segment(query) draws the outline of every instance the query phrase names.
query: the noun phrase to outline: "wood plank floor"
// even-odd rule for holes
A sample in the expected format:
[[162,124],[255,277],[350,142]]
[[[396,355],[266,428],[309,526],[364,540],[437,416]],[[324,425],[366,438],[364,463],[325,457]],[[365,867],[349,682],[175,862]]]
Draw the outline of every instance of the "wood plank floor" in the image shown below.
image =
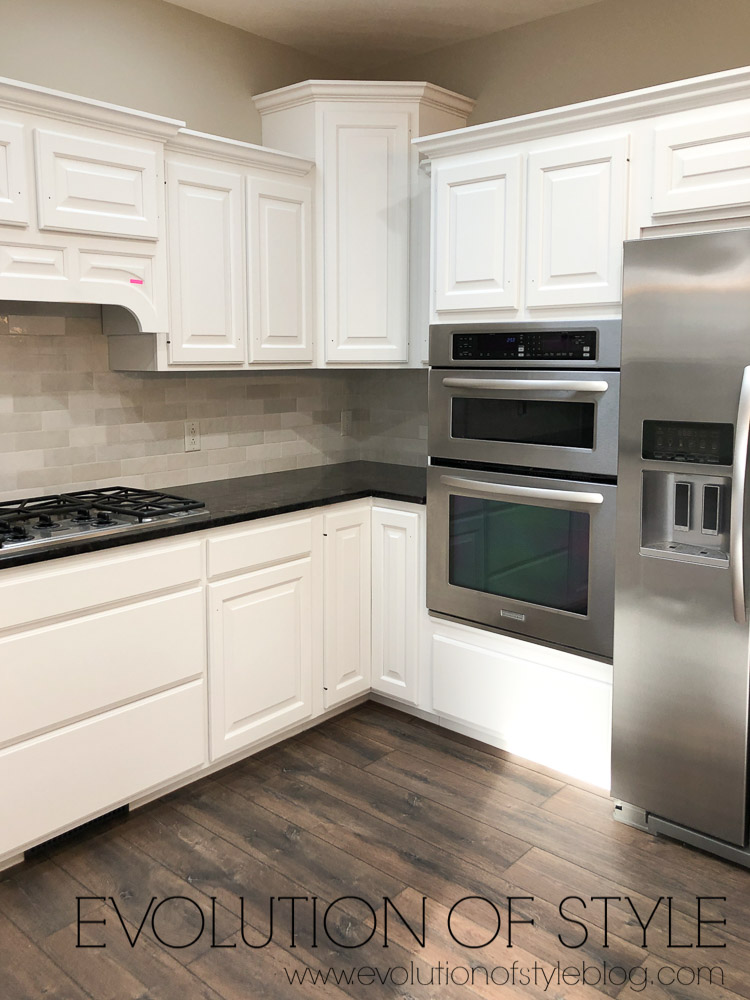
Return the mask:
[[[110,827],[62,844],[0,878],[0,1000],[249,1000],[290,997],[489,998],[501,996],[571,998],[619,997],[750,999],[750,872],[693,850],[614,823],[609,799],[595,790],[573,785],[552,771],[370,702],[136,812]],[[696,897],[701,896],[703,921],[699,934]],[[327,982],[312,977],[330,970]]]

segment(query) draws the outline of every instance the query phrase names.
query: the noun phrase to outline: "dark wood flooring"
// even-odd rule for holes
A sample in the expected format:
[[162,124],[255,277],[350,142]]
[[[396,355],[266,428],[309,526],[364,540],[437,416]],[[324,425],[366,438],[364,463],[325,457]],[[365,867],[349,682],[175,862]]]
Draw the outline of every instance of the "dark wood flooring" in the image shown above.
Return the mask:
[[[750,999],[750,872],[690,849],[614,823],[609,799],[595,790],[573,785],[554,772],[369,702],[335,719],[133,813],[118,824],[59,845],[0,879],[0,1000],[250,1000],[287,997],[490,998],[502,996],[569,998],[620,997]],[[355,977],[352,982],[310,982],[310,974],[331,968]],[[698,946],[697,897],[727,897],[702,902],[702,919],[727,922],[703,925]],[[77,897],[105,897],[81,902],[81,918],[105,923],[77,923]],[[565,922],[558,905],[571,896],[566,913],[582,923]],[[508,946],[508,905],[515,921]],[[425,905],[424,947],[418,942]],[[645,934],[641,928],[662,896]],[[270,936],[269,911],[273,897],[274,925]],[[387,910],[388,948],[382,933]]]

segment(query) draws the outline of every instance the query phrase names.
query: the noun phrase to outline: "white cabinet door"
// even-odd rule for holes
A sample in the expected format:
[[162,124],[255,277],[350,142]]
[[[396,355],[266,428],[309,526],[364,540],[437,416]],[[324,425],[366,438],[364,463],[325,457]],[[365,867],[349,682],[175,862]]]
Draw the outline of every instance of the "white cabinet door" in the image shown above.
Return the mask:
[[418,674],[420,651],[420,626],[424,613],[420,582],[420,513],[376,507],[372,510],[372,690],[414,704],[418,701]]
[[313,361],[312,262],[312,201],[310,184],[251,176],[248,180],[248,272],[251,360],[255,362],[296,362]]
[[206,167],[167,161],[167,196],[170,269],[170,300],[171,306],[170,361],[181,364],[208,364],[243,363],[246,355],[242,197],[242,181],[240,175]]
[[209,586],[210,711],[212,760],[246,747],[312,715],[312,682],[315,653],[312,607],[312,560],[310,554]]
[[39,228],[128,238],[157,239],[159,232],[157,189],[161,152],[156,144],[129,144],[124,136],[113,141],[35,128]]
[[25,152],[24,127],[20,124],[0,120],[0,224],[21,225],[29,225],[28,189],[29,185]]
[[470,161],[450,166],[434,165],[435,242],[434,253],[435,311],[490,310],[513,310],[518,308],[519,262],[519,241],[521,154],[515,154],[476,162]]
[[327,111],[324,116],[324,172],[325,312],[326,360],[337,362],[407,362],[408,356],[409,299],[408,290],[409,248],[410,140],[409,113],[362,111]]
[[530,153],[528,159],[528,206],[527,229],[526,303],[529,308],[537,307],[619,303],[621,295],[622,242],[625,236],[629,137],[622,135],[577,145],[565,145]]
[[370,528],[371,510],[369,504],[352,504],[339,511],[324,515],[324,707],[329,708],[356,695],[369,690],[371,670],[371,569]]
[[713,209],[730,208],[750,204],[750,102],[743,101],[733,108],[699,115],[694,112],[678,116],[654,128],[654,145],[652,213],[654,217]]

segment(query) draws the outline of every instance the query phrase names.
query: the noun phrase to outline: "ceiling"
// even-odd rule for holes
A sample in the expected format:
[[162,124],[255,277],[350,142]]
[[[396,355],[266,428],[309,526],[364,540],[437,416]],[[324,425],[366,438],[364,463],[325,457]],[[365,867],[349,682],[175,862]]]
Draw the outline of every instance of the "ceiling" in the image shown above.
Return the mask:
[[598,0],[167,0],[169,2],[321,58],[366,69],[402,57],[421,54],[454,43],[478,37],[551,15],[589,5]]

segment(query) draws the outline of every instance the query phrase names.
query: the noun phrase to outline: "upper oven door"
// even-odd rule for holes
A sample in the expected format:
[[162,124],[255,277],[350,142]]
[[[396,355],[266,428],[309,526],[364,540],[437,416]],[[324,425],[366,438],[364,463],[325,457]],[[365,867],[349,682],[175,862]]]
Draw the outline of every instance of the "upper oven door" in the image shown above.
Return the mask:
[[608,371],[541,371],[519,370],[481,371],[470,369],[431,369],[429,379],[429,453],[434,458],[608,476],[616,476],[619,402],[619,373]]

